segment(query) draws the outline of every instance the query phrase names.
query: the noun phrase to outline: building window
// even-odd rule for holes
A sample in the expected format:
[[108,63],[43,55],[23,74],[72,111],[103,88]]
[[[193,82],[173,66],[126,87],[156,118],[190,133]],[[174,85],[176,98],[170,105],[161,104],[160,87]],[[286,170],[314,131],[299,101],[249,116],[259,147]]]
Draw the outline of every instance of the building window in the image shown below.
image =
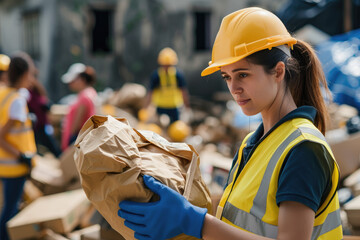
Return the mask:
[[40,55],[40,42],[39,21],[39,12],[40,11],[36,10],[35,11],[31,11],[23,13],[23,23],[24,31],[23,42],[24,50],[34,59],[39,59]]
[[194,41],[195,50],[207,50],[211,48],[210,41],[210,17],[211,13],[208,11],[196,11],[194,12],[195,24],[195,37]]
[[113,19],[113,9],[107,9],[91,8],[91,12],[93,19],[92,25],[90,30],[91,38],[91,49],[92,53],[111,53],[113,49],[113,29],[112,25]]

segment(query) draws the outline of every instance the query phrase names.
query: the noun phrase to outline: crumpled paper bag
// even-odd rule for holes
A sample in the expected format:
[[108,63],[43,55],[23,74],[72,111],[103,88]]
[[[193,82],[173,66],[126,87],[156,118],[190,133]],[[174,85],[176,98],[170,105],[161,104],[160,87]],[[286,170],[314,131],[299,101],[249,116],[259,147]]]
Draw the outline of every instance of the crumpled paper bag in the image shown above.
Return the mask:
[[[94,115],[84,124],[75,143],[76,148],[75,155],[75,162],[79,172],[82,186],[88,198],[107,221],[117,231],[126,239],[134,239],[134,232],[124,225],[124,220],[117,215],[119,202],[126,199],[141,202],[158,201],[158,196],[145,187],[141,175],[150,175],[186,197],[193,204],[200,207],[207,208],[210,214],[212,208],[210,194],[203,180],[199,169],[198,154],[192,146],[185,143],[172,143],[153,132],[147,131],[139,131],[128,125],[126,119],[101,116]],[[183,234],[182,234],[172,239],[197,239]]]

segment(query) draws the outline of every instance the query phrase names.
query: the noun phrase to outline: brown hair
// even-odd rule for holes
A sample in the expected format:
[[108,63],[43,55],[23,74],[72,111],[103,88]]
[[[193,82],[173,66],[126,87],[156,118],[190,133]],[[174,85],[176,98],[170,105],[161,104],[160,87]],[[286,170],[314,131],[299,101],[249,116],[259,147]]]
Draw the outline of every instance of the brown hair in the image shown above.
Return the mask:
[[[307,43],[302,41],[298,41],[298,43],[294,45],[294,49],[291,51],[293,58],[291,59],[296,59],[298,66],[297,75],[295,81],[289,81],[289,86],[293,97],[295,102],[299,106],[306,105],[310,105],[316,108],[318,113],[315,119],[315,124],[323,134],[325,134],[326,128],[326,124],[329,117],[321,90],[322,86],[327,96],[328,97],[332,96],[329,91],[324,73],[321,64],[312,47]],[[293,71],[289,65],[289,74]]]
[[321,89],[322,86],[328,98],[331,96],[327,84],[324,73],[322,69],[321,64],[312,47],[308,44],[300,40],[296,43],[291,51],[291,57],[287,56],[283,51],[277,48],[268,49],[257,52],[247,57],[247,60],[255,64],[262,65],[267,73],[273,73],[273,69],[279,61],[284,62],[286,70],[284,78],[297,106],[309,105],[314,107],[317,109],[317,113],[314,124],[325,135],[326,127],[326,123],[328,119],[328,114]]
[[96,78],[96,73],[94,69],[90,66],[86,66],[86,67],[85,71],[79,74],[79,76],[85,80],[86,84],[91,86],[95,84]]

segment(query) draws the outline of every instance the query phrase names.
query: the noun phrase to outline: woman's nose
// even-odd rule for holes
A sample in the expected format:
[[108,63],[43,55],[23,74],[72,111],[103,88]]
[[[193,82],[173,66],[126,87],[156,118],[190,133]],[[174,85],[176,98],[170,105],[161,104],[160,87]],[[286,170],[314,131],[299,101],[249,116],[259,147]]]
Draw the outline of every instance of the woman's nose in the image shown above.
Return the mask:
[[234,94],[242,93],[243,91],[243,89],[241,85],[235,81],[230,81],[230,84],[229,82],[228,87],[231,93]]

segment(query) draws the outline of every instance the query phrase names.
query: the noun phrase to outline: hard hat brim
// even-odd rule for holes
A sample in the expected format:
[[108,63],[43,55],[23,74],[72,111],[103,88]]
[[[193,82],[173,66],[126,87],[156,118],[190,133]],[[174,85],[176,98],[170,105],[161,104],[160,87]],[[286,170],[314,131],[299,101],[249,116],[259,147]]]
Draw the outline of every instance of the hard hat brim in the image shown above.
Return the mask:
[[287,44],[291,49],[293,45],[297,43],[297,40],[294,38],[289,36],[289,37],[280,40],[275,42],[269,43],[261,47],[262,48],[257,48],[253,49],[242,55],[233,57],[226,58],[216,62],[212,63],[206,68],[201,72],[201,76],[206,76],[211,74],[219,70],[223,66],[229,65],[238,61],[256,52],[267,49],[271,50],[271,48],[278,46]]
[[211,74],[215,72],[220,70],[222,66],[225,66],[236,62],[247,56],[238,56],[240,57],[235,57],[227,58],[221,61],[216,62],[211,64],[201,72],[201,76],[206,76]]

